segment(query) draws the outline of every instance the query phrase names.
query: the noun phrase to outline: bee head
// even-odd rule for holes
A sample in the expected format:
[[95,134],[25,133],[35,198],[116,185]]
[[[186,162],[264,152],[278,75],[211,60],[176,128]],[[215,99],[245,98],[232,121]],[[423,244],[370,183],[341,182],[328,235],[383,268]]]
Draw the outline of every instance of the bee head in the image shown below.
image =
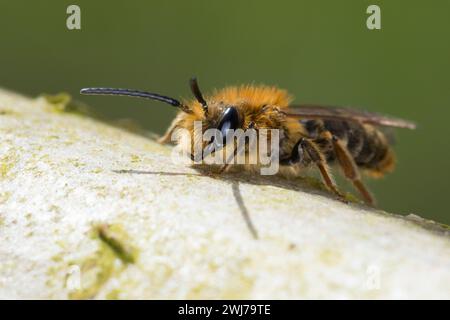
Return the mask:
[[217,141],[216,144],[226,145],[226,140],[228,135],[233,132],[240,127],[240,123],[239,114],[235,106],[230,106],[225,108],[221,115],[220,121],[219,121],[216,129],[221,133],[222,141]]
[[219,117],[219,120],[213,124],[207,129],[215,129],[214,135],[211,138],[209,142],[205,147],[204,154],[207,155],[224,148],[227,142],[230,138],[234,139],[233,137],[234,133],[240,126],[240,119],[239,114],[236,107],[232,106],[228,106],[224,108]]
[[[240,127],[240,119],[239,114],[235,106],[226,106],[221,113],[218,118],[219,120],[213,122],[215,123],[208,127],[212,129],[217,129],[221,134],[221,138],[215,136],[211,141],[211,145],[214,141],[215,147],[223,147],[226,143],[227,135]],[[193,94],[196,99],[202,106],[204,113],[205,117],[209,116],[208,115],[208,104],[203,97],[196,78],[192,78],[190,81],[190,87]]]

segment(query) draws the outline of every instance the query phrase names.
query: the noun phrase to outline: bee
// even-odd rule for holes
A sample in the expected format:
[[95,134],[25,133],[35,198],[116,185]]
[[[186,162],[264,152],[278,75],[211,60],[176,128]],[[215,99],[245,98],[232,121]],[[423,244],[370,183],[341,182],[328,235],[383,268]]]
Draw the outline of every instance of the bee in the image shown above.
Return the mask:
[[[279,142],[279,168],[289,168],[292,173],[297,174],[306,168],[317,168],[326,187],[340,199],[345,201],[345,197],[337,187],[330,171],[330,166],[335,164],[340,167],[343,174],[354,186],[368,205],[375,206],[374,197],[362,181],[360,172],[372,177],[379,178],[392,171],[395,166],[395,156],[389,140],[382,127],[392,127],[412,129],[416,127],[413,122],[350,108],[313,105],[291,105],[292,98],[286,91],[275,87],[248,85],[227,87],[216,91],[205,99],[195,78],[191,78],[190,86],[194,99],[184,102],[159,94],[129,89],[107,88],[85,88],[80,91],[81,94],[95,95],[117,95],[137,97],[160,101],[178,108],[179,112],[166,132],[159,141],[163,143],[170,142],[173,134],[182,132],[181,140],[193,135],[194,123],[199,120],[202,124],[202,130],[214,128],[226,135],[226,131],[240,129],[244,130],[278,129],[280,133]],[[202,145],[207,149],[215,144],[214,139]],[[228,162],[223,165],[220,172],[228,170],[229,166]],[[192,145],[187,145],[187,152],[191,153]],[[249,170],[249,165],[243,167]],[[204,159],[203,153],[200,160]]]

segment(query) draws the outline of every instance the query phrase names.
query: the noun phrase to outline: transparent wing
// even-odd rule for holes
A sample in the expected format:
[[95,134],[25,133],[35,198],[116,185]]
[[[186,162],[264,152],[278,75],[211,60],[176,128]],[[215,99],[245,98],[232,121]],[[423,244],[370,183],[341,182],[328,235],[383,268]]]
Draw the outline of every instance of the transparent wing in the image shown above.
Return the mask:
[[314,105],[293,105],[283,111],[289,116],[304,119],[322,119],[354,121],[364,123],[380,126],[394,127],[412,129],[416,129],[416,124],[410,121],[398,118],[391,117],[361,110],[343,107],[338,107]]

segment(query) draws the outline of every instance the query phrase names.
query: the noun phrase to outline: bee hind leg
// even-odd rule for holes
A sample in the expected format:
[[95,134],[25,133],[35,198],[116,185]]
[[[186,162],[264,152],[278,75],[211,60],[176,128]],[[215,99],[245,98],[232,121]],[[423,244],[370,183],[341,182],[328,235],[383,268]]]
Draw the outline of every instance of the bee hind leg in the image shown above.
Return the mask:
[[348,150],[337,137],[333,135],[329,132],[326,132],[327,138],[331,140],[336,157],[341,168],[346,178],[351,181],[354,186],[362,196],[367,204],[371,206],[375,206],[375,200],[368,189],[364,184],[361,179],[357,166],[353,158]]

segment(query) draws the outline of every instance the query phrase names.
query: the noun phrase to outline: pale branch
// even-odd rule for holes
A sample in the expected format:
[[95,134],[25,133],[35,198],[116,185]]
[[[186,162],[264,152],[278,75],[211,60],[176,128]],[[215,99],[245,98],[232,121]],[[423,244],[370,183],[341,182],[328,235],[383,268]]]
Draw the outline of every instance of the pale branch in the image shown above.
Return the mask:
[[[65,96],[31,99],[6,91],[0,91],[0,298],[327,298],[450,298],[450,241],[447,227],[414,216],[404,217],[368,208],[362,205],[341,203],[304,179],[253,176],[242,174],[207,175],[200,171],[171,161],[171,148],[160,145],[150,139],[72,112],[75,108]],[[246,221],[258,234],[257,240],[249,231]]]

